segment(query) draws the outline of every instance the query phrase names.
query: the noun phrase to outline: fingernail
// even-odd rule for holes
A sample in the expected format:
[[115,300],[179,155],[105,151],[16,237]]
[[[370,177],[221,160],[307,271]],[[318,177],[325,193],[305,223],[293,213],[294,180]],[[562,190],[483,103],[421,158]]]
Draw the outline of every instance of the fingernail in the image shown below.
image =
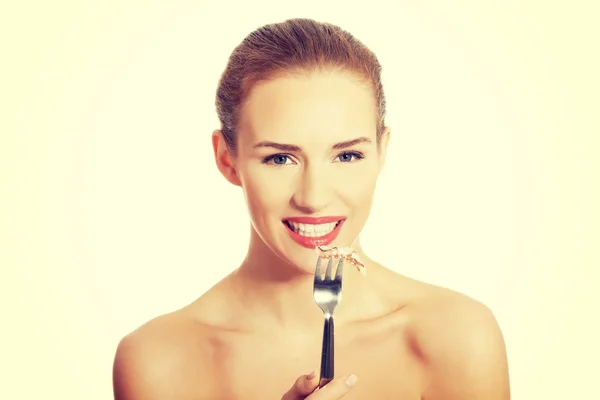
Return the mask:
[[318,369],[318,368],[314,370],[311,373],[307,375],[307,380],[311,380],[312,379],[316,376]]
[[348,387],[352,387],[356,384],[357,380],[357,376],[353,374],[346,379],[346,383]]

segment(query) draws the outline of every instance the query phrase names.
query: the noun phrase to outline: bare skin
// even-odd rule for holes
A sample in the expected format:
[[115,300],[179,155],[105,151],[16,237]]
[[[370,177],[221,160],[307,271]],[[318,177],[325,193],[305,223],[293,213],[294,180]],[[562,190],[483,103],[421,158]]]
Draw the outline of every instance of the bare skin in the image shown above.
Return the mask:
[[[504,347],[500,332],[491,313],[480,303],[452,291],[409,279],[377,265],[369,265],[369,277],[379,289],[381,304],[385,304],[386,311],[371,319],[353,321],[336,327],[336,376],[345,377],[355,373],[359,380],[343,399],[502,399],[509,400],[508,377]],[[120,344],[115,365],[115,400],[160,399],[280,399],[298,378],[317,368],[320,361],[322,318],[321,311],[315,306],[314,323],[302,330],[284,331],[276,324],[262,324],[254,317],[248,315],[236,290],[236,277],[233,273],[189,306],[151,321],[125,338]],[[455,356],[455,350],[471,348],[460,356]],[[319,382],[317,373],[312,388]]]
[[[173,313],[156,318],[125,337],[118,347],[114,368],[115,400],[301,399],[314,400],[352,399],[453,400],[509,400],[509,381],[504,342],[494,316],[485,306],[460,294],[397,275],[365,255],[357,239],[369,215],[377,178],[384,164],[390,130],[376,136],[376,112],[371,88],[350,74],[335,72],[284,76],[256,85],[250,92],[239,126],[237,155],[230,152],[218,130],[212,135],[216,166],[229,182],[243,189],[252,225],[249,250],[241,266],[193,303]],[[366,266],[367,278],[349,267],[344,274],[343,298],[335,311],[336,376],[340,378],[313,393],[318,376],[308,380],[306,375],[319,366],[324,315],[311,298],[316,252],[293,241],[283,220],[296,216],[342,216],[346,219],[332,246],[352,247]],[[352,373],[359,379],[351,389],[343,383]]]

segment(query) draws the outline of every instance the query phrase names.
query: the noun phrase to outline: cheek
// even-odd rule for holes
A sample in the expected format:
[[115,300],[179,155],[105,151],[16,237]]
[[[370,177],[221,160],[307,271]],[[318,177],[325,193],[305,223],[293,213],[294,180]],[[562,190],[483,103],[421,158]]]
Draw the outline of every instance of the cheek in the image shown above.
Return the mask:
[[355,213],[360,213],[364,209],[368,213],[374,194],[378,177],[378,165],[372,162],[354,166],[352,171],[346,171],[345,175],[340,174],[338,181],[337,190],[338,195],[343,198],[345,203],[351,207]]
[[286,187],[281,183],[286,180],[277,179],[271,171],[267,171],[263,168],[255,168],[247,167],[239,173],[242,181],[242,186],[251,215],[255,222],[263,221],[269,213],[279,214],[286,208],[289,202],[290,196]]

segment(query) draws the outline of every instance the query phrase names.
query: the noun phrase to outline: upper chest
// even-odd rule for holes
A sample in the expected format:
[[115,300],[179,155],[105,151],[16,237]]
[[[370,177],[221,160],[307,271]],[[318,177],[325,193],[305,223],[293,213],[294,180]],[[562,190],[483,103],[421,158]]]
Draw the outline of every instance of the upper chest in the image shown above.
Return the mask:
[[[336,331],[334,346],[335,358],[335,377],[357,374],[359,379],[355,388],[343,398],[348,399],[420,399],[423,386],[423,372],[421,362],[411,349],[405,337],[405,327],[399,324],[381,324]],[[216,360],[219,365],[220,375],[226,385],[232,399],[278,398],[290,388],[298,377],[308,373],[320,366],[322,343],[322,336],[318,334],[310,337],[285,338],[274,335],[270,337],[265,335],[240,337],[225,341]]]

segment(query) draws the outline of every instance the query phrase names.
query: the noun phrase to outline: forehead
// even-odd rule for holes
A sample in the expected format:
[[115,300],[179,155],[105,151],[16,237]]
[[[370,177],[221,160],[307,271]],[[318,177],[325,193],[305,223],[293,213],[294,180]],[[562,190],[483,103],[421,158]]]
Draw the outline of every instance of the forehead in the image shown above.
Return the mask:
[[239,133],[239,142],[252,142],[267,140],[299,144],[303,143],[332,142],[347,140],[360,136],[365,136],[375,138],[377,121],[376,104],[373,91],[369,84],[352,74],[343,72],[317,72],[309,74],[284,75],[268,81],[261,82],[252,88],[240,116]]

